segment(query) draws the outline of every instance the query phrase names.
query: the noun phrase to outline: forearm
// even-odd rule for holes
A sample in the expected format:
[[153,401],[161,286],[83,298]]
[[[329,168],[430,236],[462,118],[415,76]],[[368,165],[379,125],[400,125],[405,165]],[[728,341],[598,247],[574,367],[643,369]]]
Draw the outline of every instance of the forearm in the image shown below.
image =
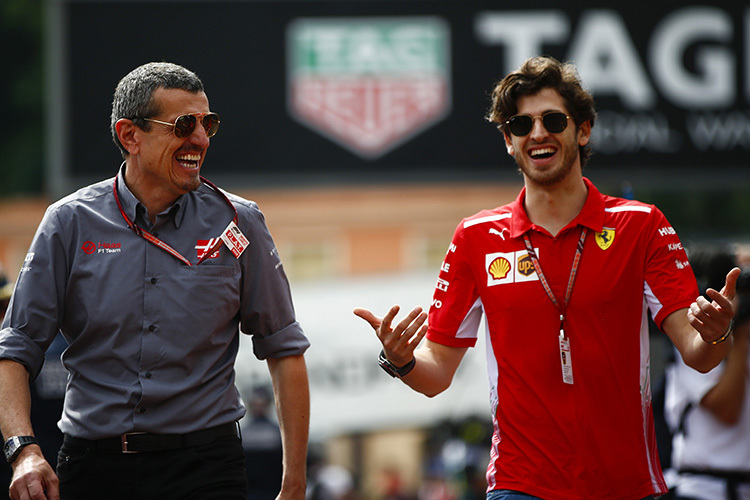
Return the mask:
[[[29,384],[29,375],[26,369],[22,364],[7,360],[0,360],[0,367],[0,431],[5,439],[12,436],[33,435],[33,431],[30,420],[30,412],[31,402]],[[46,461],[40,447],[34,443],[23,448],[18,456],[12,464],[14,472],[12,482],[9,489],[9,496],[14,499],[29,498],[45,498],[51,500],[59,500],[58,479],[54,471]]]
[[31,403],[28,372],[22,364],[8,360],[0,360],[0,408],[4,409],[0,413],[0,431],[5,439],[19,435],[34,435],[30,419],[30,409]]
[[750,324],[747,323],[737,328],[735,335],[734,344],[726,360],[724,370],[719,381],[701,400],[701,405],[708,410],[718,419],[728,425],[735,425],[740,417],[746,395],[746,390],[748,367],[748,339],[747,330],[750,329]]
[[280,497],[285,496],[291,498],[304,498],[306,483],[306,469],[307,447],[309,432],[310,408],[309,387],[306,366],[304,357],[300,355],[267,360],[272,379],[277,414],[282,438],[283,454],[283,473]]
[[403,377],[402,381],[414,390],[430,397],[434,397],[447,389],[450,385],[454,375],[466,351],[466,348],[451,348],[427,341],[414,352],[416,363],[414,368],[410,373]]
[[[668,335],[679,352],[686,365],[702,373],[708,372],[720,363],[728,354],[731,348],[733,339],[731,335],[725,342],[714,344],[707,342],[698,330],[692,326],[688,318],[688,309],[681,309],[672,313],[663,320],[661,327]],[[717,330],[711,333],[707,338],[712,339],[720,337],[727,325],[722,324],[722,330]],[[725,324],[729,324],[728,318]]]
[[685,363],[692,368],[702,373],[706,373],[717,366],[723,360],[727,357],[732,347],[734,339],[730,336],[728,340],[720,344],[713,345],[705,342],[699,333],[693,330],[692,337],[687,336],[687,341],[682,348],[678,347]]

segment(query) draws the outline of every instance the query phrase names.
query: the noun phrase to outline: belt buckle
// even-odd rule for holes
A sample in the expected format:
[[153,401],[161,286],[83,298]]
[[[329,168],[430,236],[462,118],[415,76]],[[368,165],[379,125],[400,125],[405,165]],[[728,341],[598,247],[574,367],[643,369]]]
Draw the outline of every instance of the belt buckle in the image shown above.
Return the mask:
[[141,453],[136,450],[128,450],[128,437],[136,435],[144,435],[148,433],[144,432],[132,432],[121,435],[121,450],[123,454],[130,454]]

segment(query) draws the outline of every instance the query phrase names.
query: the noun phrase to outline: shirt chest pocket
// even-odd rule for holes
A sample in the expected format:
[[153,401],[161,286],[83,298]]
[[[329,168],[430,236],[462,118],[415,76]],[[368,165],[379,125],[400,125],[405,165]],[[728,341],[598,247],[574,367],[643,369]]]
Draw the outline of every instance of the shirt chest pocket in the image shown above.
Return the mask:
[[187,305],[186,311],[196,323],[226,321],[235,316],[239,310],[240,298],[241,270],[239,266],[203,265],[184,267],[180,268],[174,277],[174,286]]

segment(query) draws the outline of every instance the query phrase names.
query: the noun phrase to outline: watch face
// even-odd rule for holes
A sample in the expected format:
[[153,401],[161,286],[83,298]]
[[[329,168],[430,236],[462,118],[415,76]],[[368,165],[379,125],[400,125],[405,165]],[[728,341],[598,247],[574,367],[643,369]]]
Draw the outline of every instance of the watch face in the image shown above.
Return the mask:
[[16,437],[12,437],[7,441],[5,443],[3,449],[6,461],[10,461],[11,458],[15,450],[18,446],[18,441]]
[[34,436],[13,436],[6,441],[3,451],[7,462],[11,463],[20,452],[22,448],[29,444],[38,443]]

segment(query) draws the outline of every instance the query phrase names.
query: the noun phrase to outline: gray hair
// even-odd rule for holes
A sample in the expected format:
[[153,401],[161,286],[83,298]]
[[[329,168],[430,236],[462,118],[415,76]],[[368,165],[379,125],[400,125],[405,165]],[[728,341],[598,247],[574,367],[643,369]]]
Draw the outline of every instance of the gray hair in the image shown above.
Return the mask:
[[136,126],[148,131],[151,124],[143,119],[158,115],[159,110],[153,99],[153,92],[159,88],[184,90],[195,93],[204,91],[203,84],[198,76],[190,70],[176,64],[165,62],[152,62],[140,66],[133,70],[120,80],[115,90],[113,98],[110,127],[112,138],[124,158],[129,154],[120,142],[116,130],[115,125],[118,120],[124,118],[132,120]]

